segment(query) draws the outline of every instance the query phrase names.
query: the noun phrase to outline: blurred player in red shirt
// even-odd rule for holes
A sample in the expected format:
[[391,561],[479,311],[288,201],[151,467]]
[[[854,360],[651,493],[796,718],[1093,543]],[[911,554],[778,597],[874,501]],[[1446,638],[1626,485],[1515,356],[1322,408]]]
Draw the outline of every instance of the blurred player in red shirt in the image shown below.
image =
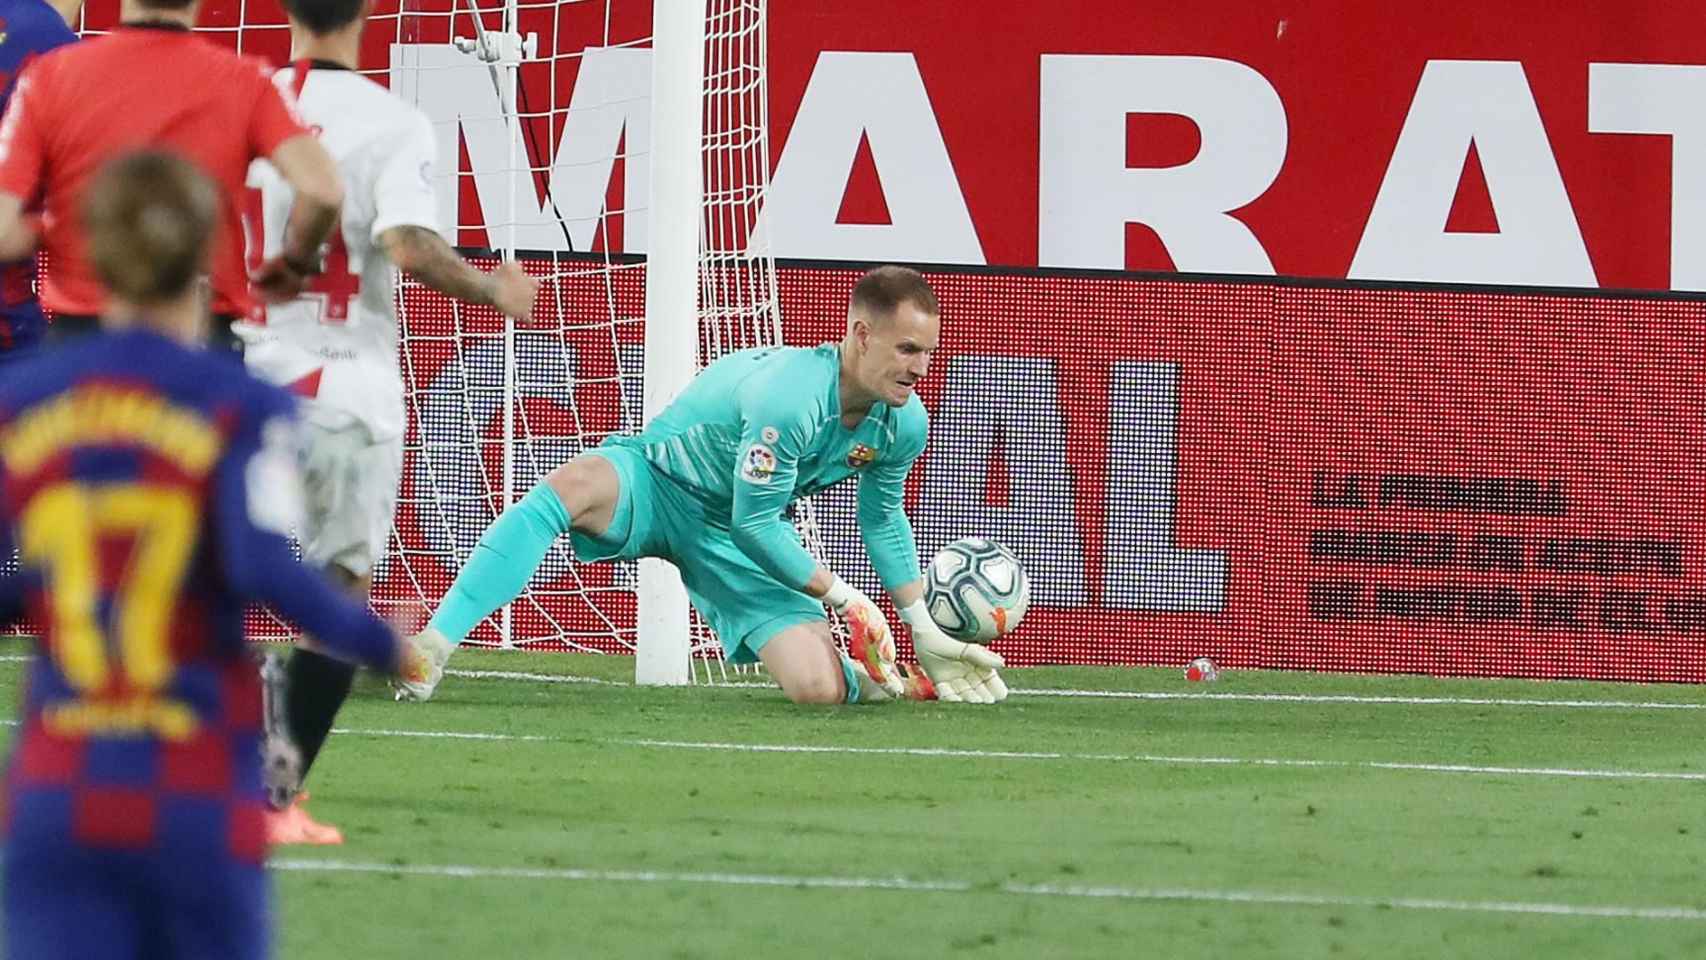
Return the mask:
[[255,287],[266,297],[294,297],[307,277],[319,272],[320,248],[336,221],[343,193],[333,159],[298,120],[288,95],[270,81],[271,70],[264,62],[236,54],[191,33],[200,0],[123,0],[120,27],[107,36],[61,48],[32,62],[20,75],[0,128],[0,259],[26,256],[38,243],[37,231],[21,213],[39,199],[43,212],[38,241],[50,256],[41,301],[55,316],[55,335],[92,330],[106,294],[90,266],[76,211],[89,180],[112,158],[139,147],[173,150],[194,162],[220,189],[220,214],[209,269],[215,342],[237,349],[228,324],[254,307],[245,268],[240,211],[250,161],[267,157],[293,189],[295,200],[280,254],[260,266]]
[[198,287],[218,209],[216,190],[189,163],[169,153],[145,152],[119,158],[90,184],[85,207],[90,260],[109,295],[100,331],[17,362],[0,383],[0,552],[19,545],[19,572],[0,579],[0,622],[23,606],[43,628],[24,684],[21,724],[7,768],[4,798],[3,939],[7,955],[22,960],[128,960],[163,957],[257,960],[269,954],[264,867],[261,683],[241,626],[248,602],[266,602],[316,636],[326,651],[388,671],[403,666],[401,641],[384,623],[293,559],[285,533],[299,522],[301,500],[292,397],[199,348],[207,323]]

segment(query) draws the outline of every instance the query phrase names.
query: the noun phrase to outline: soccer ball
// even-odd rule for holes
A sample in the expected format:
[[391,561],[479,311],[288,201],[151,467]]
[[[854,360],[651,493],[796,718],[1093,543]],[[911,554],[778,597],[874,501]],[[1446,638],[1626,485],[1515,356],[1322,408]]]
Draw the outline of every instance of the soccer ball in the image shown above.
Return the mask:
[[948,544],[932,558],[925,577],[925,601],[932,618],[948,636],[966,642],[985,644],[1016,629],[1028,608],[1030,590],[1027,576],[1013,553],[994,541],[981,538],[964,538]]

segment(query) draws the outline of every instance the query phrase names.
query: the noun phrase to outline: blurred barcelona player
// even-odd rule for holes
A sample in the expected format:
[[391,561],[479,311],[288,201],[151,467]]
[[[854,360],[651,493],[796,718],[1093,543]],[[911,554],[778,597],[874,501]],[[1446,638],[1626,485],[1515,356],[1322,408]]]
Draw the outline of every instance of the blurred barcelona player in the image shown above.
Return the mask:
[[[75,41],[77,37],[68,26],[66,16],[43,0],[0,0],[0,114],[10,99],[18,72],[37,55]],[[46,323],[35,291],[36,265],[34,255],[0,263],[0,363],[19,356],[40,341]]]
[[323,649],[391,673],[399,667],[402,643],[388,627],[294,560],[285,537],[301,504],[291,397],[201,347],[209,323],[198,286],[220,209],[216,188],[187,161],[166,153],[141,152],[115,159],[92,183],[81,212],[90,262],[109,295],[100,333],[19,361],[0,382],[0,537],[18,547],[21,572],[0,582],[0,609],[26,610],[41,627],[40,654],[27,669],[20,729],[6,775],[3,934],[9,957],[21,959],[256,958],[268,955],[267,882],[263,869],[262,686],[241,629],[247,602],[266,602],[315,636]]

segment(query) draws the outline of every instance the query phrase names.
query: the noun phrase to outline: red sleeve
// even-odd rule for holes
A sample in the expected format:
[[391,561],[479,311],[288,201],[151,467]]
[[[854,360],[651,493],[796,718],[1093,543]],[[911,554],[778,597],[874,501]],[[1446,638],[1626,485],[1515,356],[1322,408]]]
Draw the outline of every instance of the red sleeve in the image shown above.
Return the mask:
[[270,156],[283,142],[293,137],[310,133],[297,115],[293,96],[282,92],[273,82],[266,67],[252,61],[246,61],[245,66],[253,71],[249,74],[257,86],[249,119],[248,138],[252,155],[258,157]]
[[18,78],[4,116],[0,121],[0,191],[19,197],[27,204],[35,200],[40,192],[42,171],[44,166],[45,140],[42,124],[52,113],[44,104],[48,91],[44,88],[52,74],[40,68],[42,61],[35,61],[25,68]]

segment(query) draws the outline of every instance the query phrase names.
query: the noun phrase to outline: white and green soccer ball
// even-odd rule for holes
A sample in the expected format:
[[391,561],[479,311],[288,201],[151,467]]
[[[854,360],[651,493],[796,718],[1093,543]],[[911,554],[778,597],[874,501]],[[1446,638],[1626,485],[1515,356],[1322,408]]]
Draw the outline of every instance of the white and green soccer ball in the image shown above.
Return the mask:
[[948,544],[935,555],[925,573],[925,601],[932,618],[948,636],[961,641],[986,644],[1015,630],[1028,609],[1030,591],[1028,578],[1015,555],[1000,544],[984,538],[963,538]]

